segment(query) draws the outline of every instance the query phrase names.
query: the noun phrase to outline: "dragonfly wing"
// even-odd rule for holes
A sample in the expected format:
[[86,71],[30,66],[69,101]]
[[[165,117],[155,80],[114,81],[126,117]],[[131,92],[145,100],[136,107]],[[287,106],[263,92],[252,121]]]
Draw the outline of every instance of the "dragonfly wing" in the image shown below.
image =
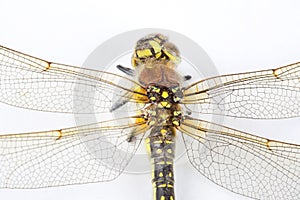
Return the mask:
[[219,76],[200,81],[186,88],[184,92],[184,98],[183,103],[193,112],[218,114],[235,117],[262,119],[269,119],[295,117],[300,116],[300,62],[275,69],[228,75]]
[[[86,183],[106,181],[112,180],[119,176],[131,159],[140,144],[144,133],[148,128],[143,118],[135,117],[124,118],[59,130],[20,134],[0,135],[0,163],[1,167],[0,176],[0,188],[37,188]],[[133,133],[140,133],[140,137],[136,137],[135,142],[127,142],[127,138]]]
[[122,99],[128,103],[129,107],[133,111],[139,109],[135,106],[146,101],[145,93],[141,85],[127,78],[111,73],[54,63],[30,56],[2,46],[0,46],[0,101],[10,105],[28,109],[53,112],[76,113],[92,113],[109,112],[113,104],[113,99]]
[[300,198],[300,145],[291,144],[270,140],[209,122],[191,118],[187,118],[178,129],[183,133],[183,137],[187,151],[188,156],[191,163],[201,174],[217,184],[229,190],[242,195],[257,199],[280,199],[295,200]]

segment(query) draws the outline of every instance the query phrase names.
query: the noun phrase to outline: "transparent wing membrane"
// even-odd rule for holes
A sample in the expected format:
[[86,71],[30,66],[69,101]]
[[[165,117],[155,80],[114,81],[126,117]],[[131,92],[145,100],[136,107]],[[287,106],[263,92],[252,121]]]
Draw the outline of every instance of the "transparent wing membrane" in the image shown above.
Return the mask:
[[300,145],[291,144],[270,140],[206,121],[191,118],[185,120],[178,129],[182,132],[189,159],[191,163],[200,173],[219,185],[236,193],[257,199],[299,199],[300,195]]
[[[124,77],[106,72],[53,63],[37,58],[0,46],[0,101],[7,104],[18,107],[42,111],[73,113],[93,113],[108,112],[113,105],[113,99],[119,98],[131,105],[132,112],[137,110],[135,104],[144,102],[147,100],[141,86],[137,83]],[[138,93],[132,89],[141,88]]]
[[[177,75],[172,69],[162,70],[162,74],[155,74],[157,83],[172,81],[172,86],[156,87],[150,78],[145,85],[142,81],[151,77],[152,73],[137,77],[146,87],[129,78],[111,73],[49,62],[0,46],[0,102],[18,107],[41,111],[83,114],[113,112],[112,115],[120,118],[106,121],[58,130],[18,134],[0,135],[0,188],[37,188],[108,181],[114,179],[122,173],[135,153],[148,130],[153,127],[160,131],[159,136],[163,138],[166,130],[177,128],[183,135],[188,157],[192,165],[202,174],[220,186],[239,194],[257,199],[277,199],[296,200],[300,199],[300,145],[286,143],[267,139],[192,117],[192,113],[215,114],[236,117],[258,119],[274,119],[300,116],[300,62],[275,69],[219,76],[200,81],[183,88],[183,96],[175,78],[180,76],[169,76],[170,71]],[[158,45],[166,40],[158,34],[153,37],[141,39],[143,47],[136,50],[135,65],[154,59],[156,63],[161,59],[166,62],[171,58],[175,59],[179,54],[175,56]],[[118,66],[120,70],[131,76],[135,73],[131,69]],[[186,75],[183,80],[189,80],[190,76]],[[145,68],[153,67],[150,62]],[[159,65],[163,67],[173,67],[173,61],[171,66]],[[133,117],[129,112],[135,112]]]
[[[229,116],[236,117],[260,119],[269,119],[295,117],[300,116],[300,63],[297,63],[271,70],[267,70],[236,74],[219,76],[200,81],[186,88],[184,93],[185,97],[183,102],[194,112],[219,114]],[[187,104],[197,104],[196,108],[191,106]]]
[[[112,180],[120,175],[131,159],[140,144],[142,137],[136,138],[135,142],[127,142],[128,135],[133,131],[146,132],[147,126],[143,120],[135,117],[121,119],[108,121],[71,128],[42,132],[5,135],[0,135],[0,162],[1,166],[0,175],[0,188],[36,188],[87,183]],[[138,124],[136,120],[140,121]]]

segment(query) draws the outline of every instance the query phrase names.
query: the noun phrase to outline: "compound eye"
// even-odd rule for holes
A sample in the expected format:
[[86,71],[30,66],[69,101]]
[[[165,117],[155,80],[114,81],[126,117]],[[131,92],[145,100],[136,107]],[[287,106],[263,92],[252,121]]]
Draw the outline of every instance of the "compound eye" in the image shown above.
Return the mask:
[[161,54],[162,47],[161,46],[159,43],[153,40],[151,41],[149,41],[150,46],[151,44],[151,49],[149,49],[153,52],[151,53],[154,53],[156,58],[160,56]]
[[162,47],[158,42],[153,40],[148,40],[150,41],[145,41],[141,43],[140,42],[136,48],[135,53],[135,57],[136,57],[140,60],[144,60],[148,58],[158,58],[161,56],[162,52]]
[[178,49],[174,44],[170,42],[166,42],[165,44],[164,42],[164,47],[167,51],[171,53],[175,56],[179,57],[180,55],[180,53]]
[[165,44],[164,42],[163,49],[164,53],[168,56],[170,60],[174,61],[176,63],[180,63],[181,59],[180,58],[180,53],[178,49],[173,43],[167,42]]

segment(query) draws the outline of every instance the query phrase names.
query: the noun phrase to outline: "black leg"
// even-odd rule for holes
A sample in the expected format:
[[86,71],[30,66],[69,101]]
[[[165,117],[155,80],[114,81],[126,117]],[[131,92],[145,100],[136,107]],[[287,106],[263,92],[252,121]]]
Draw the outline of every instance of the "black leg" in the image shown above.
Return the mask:
[[110,112],[112,112],[116,110],[125,105],[128,101],[128,99],[123,97],[121,97],[118,99],[119,100],[115,102],[110,109]]
[[184,81],[190,80],[192,77],[191,75],[186,75],[182,78],[184,78]]
[[121,71],[126,74],[130,76],[134,76],[134,70],[130,68],[124,67],[120,65],[115,66]]

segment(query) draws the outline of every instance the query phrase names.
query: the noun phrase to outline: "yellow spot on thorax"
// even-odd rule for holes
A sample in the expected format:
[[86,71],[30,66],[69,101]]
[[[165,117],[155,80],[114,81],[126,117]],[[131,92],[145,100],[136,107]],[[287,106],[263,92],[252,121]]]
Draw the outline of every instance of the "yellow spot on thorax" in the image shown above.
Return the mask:
[[161,95],[162,97],[166,99],[169,95],[168,92],[164,91],[163,91]]
[[155,101],[156,99],[156,97],[152,96],[151,95],[150,100]]
[[161,92],[160,91],[160,88],[154,87],[153,86],[152,90],[157,93]]
[[175,120],[171,122],[174,124],[172,125],[179,126],[179,122]]
[[181,113],[181,111],[174,111],[173,114],[175,116],[179,116]]
[[168,103],[170,102],[164,102],[164,101],[160,103],[159,106],[160,108],[160,105],[165,108],[170,108],[172,106]]
[[162,128],[160,132],[163,134],[163,135],[167,133],[167,130],[163,129]]

